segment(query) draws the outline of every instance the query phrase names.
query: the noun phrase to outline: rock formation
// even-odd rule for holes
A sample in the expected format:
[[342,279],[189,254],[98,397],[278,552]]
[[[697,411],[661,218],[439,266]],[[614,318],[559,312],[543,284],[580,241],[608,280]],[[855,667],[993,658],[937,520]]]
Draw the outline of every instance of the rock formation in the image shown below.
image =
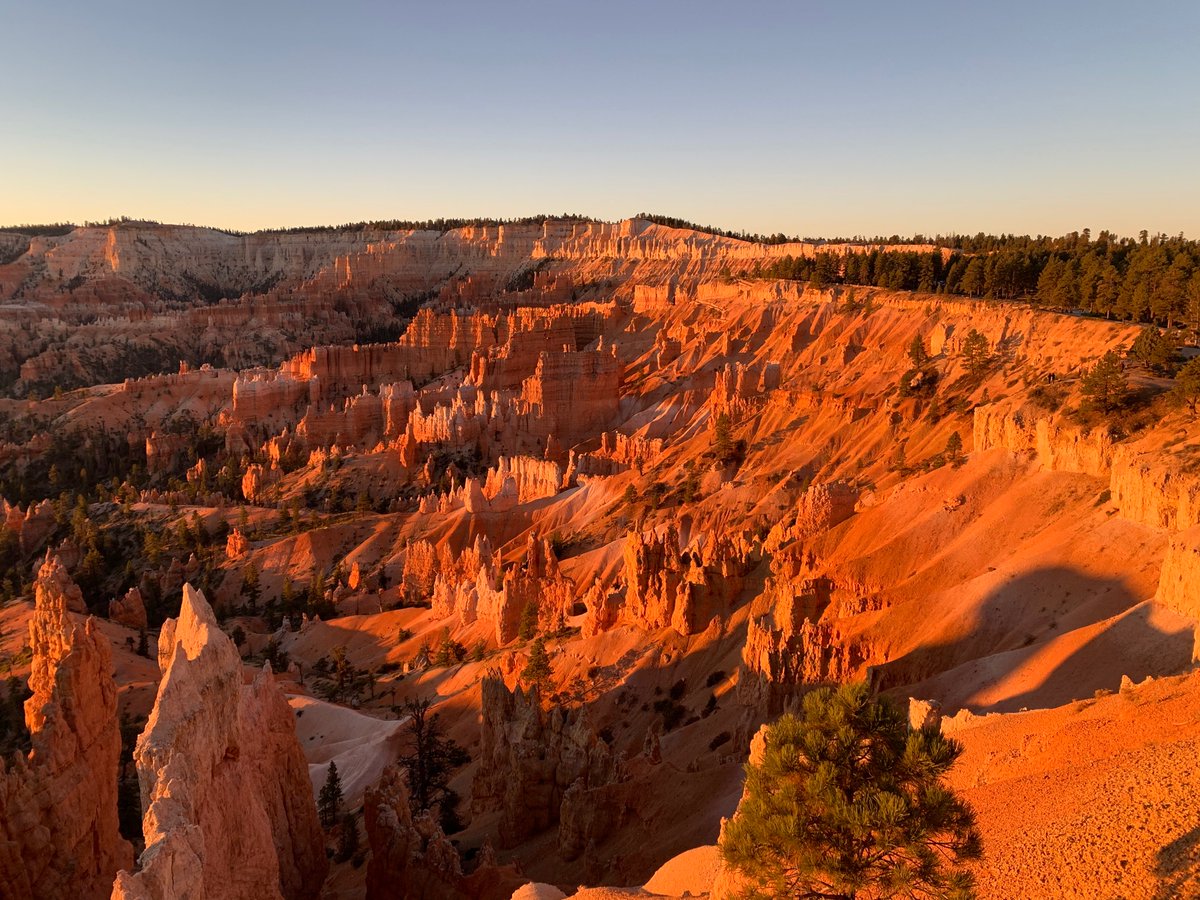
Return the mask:
[[[722,863],[718,865],[709,900],[734,900],[742,895],[748,886],[746,880],[735,870]],[[768,726],[763,724],[758,730],[751,741],[749,759],[750,765],[761,765],[765,757]],[[723,837],[727,820],[722,818],[720,828],[720,836]],[[744,790],[739,806],[745,801],[746,795]],[[737,816],[736,810],[733,819]]]
[[475,810],[501,810],[500,845],[511,847],[552,826],[559,823],[559,853],[565,859],[575,859],[591,841],[602,842],[628,812],[623,761],[590,727],[585,713],[557,706],[544,710],[537,689],[509,691],[501,679],[489,675],[482,685],[483,726],[479,766],[473,784],[472,805]]
[[367,790],[364,796],[364,822],[371,855],[367,870],[366,895],[373,900],[406,900],[417,897],[444,898],[448,900],[464,900],[468,897],[459,853],[445,836],[433,815],[427,812],[414,817],[411,811],[408,790],[403,770],[391,765],[384,772],[377,785]]
[[35,602],[38,607],[51,607],[61,601],[71,613],[85,614],[89,611],[80,589],[71,578],[58,555],[48,553],[39,570],[35,585]]
[[116,871],[132,862],[131,846],[119,834],[117,816],[117,779],[121,743],[117,715],[117,694],[109,645],[92,617],[80,624],[69,612],[80,593],[53,557],[43,565],[36,586],[36,608],[28,628],[32,652],[31,697],[25,702],[25,715],[33,747],[27,757],[18,757],[7,771],[0,761],[0,893],[13,900],[61,900],[107,897]]
[[798,697],[798,687],[849,681],[862,676],[865,664],[873,660],[868,648],[858,637],[843,634],[837,616],[839,612],[858,612],[860,603],[843,598],[840,603],[832,603],[833,583],[813,570],[811,559],[800,544],[777,550],[772,558],[771,575],[761,596],[752,603],[738,686],[738,698],[764,715],[777,716]]
[[179,897],[202,897],[211,900],[265,898],[310,898],[318,896],[328,866],[306,764],[295,735],[291,711],[267,668],[250,685],[243,685],[241,659],[232,641],[219,630],[214,614],[202,594],[185,585],[180,617],[164,623],[159,645],[159,662],[163,672],[155,705],[135,751],[144,809],[143,828],[146,844],[137,874],[119,873],[112,896],[124,900],[168,900]]
[[705,631],[714,619],[723,620],[731,611],[733,601],[743,592],[745,576],[755,562],[753,544],[743,535],[707,536],[687,550],[681,550],[678,529],[672,525],[658,532],[630,533],[624,546],[624,567],[627,592],[623,616],[630,623],[646,629],[670,627],[685,636]]
[[147,615],[143,599],[140,590],[136,587],[131,587],[122,598],[111,600],[109,606],[108,617],[113,621],[135,630],[145,630],[148,625]]
[[[452,619],[456,625],[469,625],[479,621],[501,647],[517,639],[522,613],[531,605],[537,606],[539,627],[545,631],[558,631],[573,612],[576,592],[574,582],[562,574],[549,540],[539,538],[531,532],[527,538],[525,554],[521,561],[500,573],[489,543],[481,538],[455,561],[447,551],[443,553],[434,576],[435,554],[430,545],[413,544],[409,550],[412,560],[412,580],[419,586],[434,577],[432,608],[437,616]],[[411,572],[406,558],[406,573]]]
[[1200,579],[1200,526],[1195,526],[1172,536],[1161,571],[1159,584],[1155,599],[1172,610],[1198,623],[1194,628],[1193,662],[1200,662]]

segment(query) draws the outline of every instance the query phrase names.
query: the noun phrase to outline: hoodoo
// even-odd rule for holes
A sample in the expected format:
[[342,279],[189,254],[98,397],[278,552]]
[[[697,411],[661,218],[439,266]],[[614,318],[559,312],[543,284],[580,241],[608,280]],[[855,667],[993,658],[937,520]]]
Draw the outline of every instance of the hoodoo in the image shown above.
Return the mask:
[[25,703],[25,719],[32,747],[27,756],[17,756],[7,767],[0,760],[0,885],[6,898],[29,900],[107,897],[116,871],[132,862],[132,850],[117,828],[117,776],[121,742],[117,713],[117,688],[112,675],[112,652],[95,619],[78,617],[71,611],[80,593],[55,556],[46,558],[36,581],[36,604],[28,629],[32,659],[29,683],[32,695]]
[[169,900],[193,896],[216,900],[250,900],[254,898],[317,898],[328,867],[305,762],[297,741],[290,711],[267,666],[250,684],[243,684],[241,660],[231,639],[222,632],[204,595],[185,584],[180,616],[164,623],[158,648],[162,677],[153,710],[134,751],[142,790],[144,849],[136,875],[121,871],[112,890],[113,900]]

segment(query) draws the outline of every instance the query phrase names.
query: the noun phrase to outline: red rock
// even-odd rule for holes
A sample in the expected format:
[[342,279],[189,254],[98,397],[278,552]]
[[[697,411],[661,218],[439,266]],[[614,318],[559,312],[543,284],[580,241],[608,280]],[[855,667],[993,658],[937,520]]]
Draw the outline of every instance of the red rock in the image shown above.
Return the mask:
[[121,740],[117,720],[117,689],[113,680],[111,650],[92,617],[80,625],[70,614],[68,593],[79,594],[54,559],[47,559],[38,578],[35,612],[28,629],[33,658],[30,685],[33,694],[25,703],[26,722],[31,733],[32,751],[7,770],[0,761],[0,881],[5,897],[15,900],[90,900],[107,896],[116,871],[132,862],[132,849],[119,833],[117,821],[117,780]]
[[585,711],[555,707],[543,710],[537,689],[509,691],[502,680],[490,676],[483,681],[481,702],[483,713],[482,740],[478,768],[473,785],[472,806],[477,811],[500,809],[500,846],[509,848],[561,821],[558,846],[565,859],[575,859],[589,840],[600,841],[619,825],[627,804],[619,786],[625,779],[622,762],[609,745],[590,728]]
[[444,835],[435,818],[428,811],[414,817],[410,808],[409,795],[403,770],[391,765],[384,772],[377,785],[364,794],[364,823],[371,855],[367,870],[366,895],[371,900],[404,900],[421,897],[467,900],[471,895],[467,890],[458,851]]
[[147,628],[148,624],[146,611],[142,595],[137,587],[131,587],[122,598],[112,600],[109,605],[108,616],[111,620],[135,630],[143,630]]

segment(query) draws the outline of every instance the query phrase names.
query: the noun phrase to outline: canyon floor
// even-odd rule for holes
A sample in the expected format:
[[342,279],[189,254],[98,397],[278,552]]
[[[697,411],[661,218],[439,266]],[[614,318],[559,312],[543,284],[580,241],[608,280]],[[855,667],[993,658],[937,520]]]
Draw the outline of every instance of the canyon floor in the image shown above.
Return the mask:
[[[19,897],[496,897],[722,896],[714,842],[738,805],[752,736],[815,686],[864,680],[899,704],[929,700],[965,751],[950,780],[976,810],[985,849],[975,868],[980,897],[1165,898],[1200,896],[1200,676],[1192,674],[1200,600],[1200,423],[1169,397],[1172,380],[1127,362],[1133,401],[1111,416],[1086,410],[1080,374],[1138,337],[1137,326],[1007,302],[763,279],[764,263],[816,253],[816,244],[762,245],[635,220],[612,224],[567,220],[426,232],[253,234],[131,223],[48,237],[3,236],[0,272],[0,585],[0,664],[34,693],[24,707],[31,744],[0,772],[0,878]],[[454,769],[445,810],[414,815],[396,761],[411,750],[410,700],[422,700],[470,759]],[[332,761],[341,775],[344,819],[319,823],[316,804]],[[53,860],[75,853],[74,887]],[[340,853],[350,827],[363,829],[359,845]]]

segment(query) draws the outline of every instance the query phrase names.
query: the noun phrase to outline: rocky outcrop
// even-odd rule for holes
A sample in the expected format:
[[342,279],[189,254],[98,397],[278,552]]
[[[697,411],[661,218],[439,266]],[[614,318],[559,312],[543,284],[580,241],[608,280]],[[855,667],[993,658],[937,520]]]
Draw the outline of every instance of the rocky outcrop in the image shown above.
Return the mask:
[[[743,895],[750,886],[744,877],[734,869],[722,863],[718,866],[709,897],[712,900],[735,900]],[[748,761],[750,765],[761,765],[765,758],[769,725],[763,724],[751,740]],[[721,818],[718,846],[722,842],[729,819]],[[746,793],[744,789],[738,810],[746,799]],[[739,811],[735,811],[732,818],[736,818]]]
[[428,811],[416,816],[411,813],[408,790],[403,770],[391,765],[383,773],[378,783],[364,794],[364,823],[371,855],[367,870],[366,895],[371,900],[406,900],[419,897],[465,900],[469,897],[463,877],[462,863],[458,851],[445,836],[435,817]]
[[522,383],[521,400],[529,405],[539,420],[538,434],[553,434],[561,445],[569,447],[603,430],[614,423],[620,408],[620,391],[624,372],[622,363],[612,348],[608,350],[544,353],[540,355],[534,375]]
[[627,588],[623,618],[631,624],[648,630],[669,627],[685,636],[705,631],[714,619],[725,620],[744,587],[746,575],[755,562],[755,545],[745,535],[705,537],[687,550],[681,550],[678,529],[673,525],[655,532],[632,533],[627,537],[624,552],[624,569]]
[[764,550],[772,551],[794,542],[812,538],[830,529],[853,515],[859,492],[844,483],[814,484],[798,497],[791,515],[773,525],[764,543]]
[[620,590],[607,590],[597,578],[583,595],[585,613],[581,629],[583,638],[590,638],[607,631],[616,626],[620,616],[622,596]]
[[664,452],[665,442],[662,438],[648,439],[644,437],[627,435],[617,432],[607,431],[600,434],[600,448],[595,451],[583,452],[571,451],[566,477],[568,484],[572,483],[580,476],[608,476],[632,469],[640,473],[648,466],[658,461]]
[[623,761],[591,727],[583,710],[569,710],[559,706],[543,709],[537,689],[509,691],[500,677],[490,676],[482,681],[482,740],[479,763],[473,786],[472,805],[476,811],[500,809],[500,846],[512,847],[560,822],[558,847],[564,859],[575,859],[592,840],[599,845],[622,820],[628,809]]
[[113,621],[135,630],[145,630],[148,625],[147,615],[142,595],[138,587],[131,587],[122,598],[115,598],[109,603],[108,617]]
[[858,613],[880,601],[869,596],[862,585],[842,586],[841,597],[834,600],[835,584],[816,570],[815,562],[800,544],[777,550],[771,560],[771,572],[762,595],[752,604],[738,683],[738,698],[764,715],[776,716],[794,702],[805,686],[846,682],[862,677],[868,663],[875,661],[874,649],[859,636],[848,632],[841,616]]
[[35,606],[54,606],[61,601],[70,612],[85,614],[89,611],[80,589],[71,578],[58,555],[48,553],[39,570],[35,585]]
[[29,625],[32,668],[29,685],[33,692],[24,709],[33,747],[27,757],[18,757],[8,770],[0,760],[0,894],[13,900],[90,900],[107,896],[116,871],[132,862],[131,846],[119,834],[117,816],[117,781],[121,741],[117,716],[117,689],[113,679],[111,651],[94,618],[79,624],[70,613],[70,596],[78,593],[54,558],[44,563],[37,584],[34,616]]
[[1200,523],[1200,477],[1189,471],[1176,454],[1130,445],[1116,446],[1105,429],[1098,428],[1088,432],[999,404],[990,404],[974,409],[974,446],[978,451],[1000,447],[1014,453],[1029,452],[1044,470],[1079,473],[1108,479],[1111,500],[1124,518],[1136,523],[1170,531],[1183,530]]
[[163,671],[156,702],[135,750],[144,811],[143,828],[146,844],[137,874],[119,873],[111,896],[128,900],[167,900],[178,897],[201,897],[207,900],[270,898],[310,898],[318,896],[328,866],[306,764],[296,738],[291,711],[267,668],[249,685],[243,685],[241,659],[231,639],[222,633],[204,596],[185,585],[180,617],[164,623],[159,644],[159,663]]
[[1195,526],[1172,537],[1162,566],[1156,600],[1179,613],[1200,621],[1200,526]]
[[459,626],[479,622],[491,632],[498,646],[504,646],[517,638],[522,613],[531,605],[537,607],[539,628],[545,632],[561,629],[574,609],[576,590],[575,583],[561,572],[550,542],[529,532],[524,556],[519,563],[501,570],[488,542],[481,538],[455,561],[445,548],[440,556],[419,542],[412,545],[414,578],[433,577],[432,610],[437,618],[450,618]]
[[21,553],[31,554],[39,549],[54,530],[55,522],[55,514],[53,505],[48,499],[36,504],[31,504],[25,509],[10,503],[0,496],[0,528],[7,528],[16,538]]
[[240,528],[235,527],[231,531],[226,540],[226,557],[230,560],[236,560],[246,555],[250,548],[250,542]]
[[1121,446],[1114,455],[1110,486],[1112,500],[1118,507],[1122,516],[1140,524],[1173,531],[1188,529],[1200,523],[1200,478],[1194,472],[1188,471],[1179,457],[1173,454],[1158,452],[1139,452],[1136,447]]
[[[430,597],[433,591],[440,565],[445,562],[445,554],[439,555],[433,544],[426,540],[418,540],[406,546],[401,577],[402,592],[412,601],[421,601]],[[444,614],[445,610],[438,613]]]
[[187,433],[161,431],[151,431],[145,440],[146,469],[149,474],[159,474],[167,472],[178,465],[184,457],[194,437]]
[[1030,452],[1037,460],[1039,465],[1047,471],[1078,473],[1108,478],[1113,462],[1113,442],[1106,429],[1098,428],[1088,431],[1059,423],[1046,416],[1002,404],[993,403],[975,407],[973,423],[973,448],[978,451],[1002,448],[1014,453]]
[[762,401],[767,393],[780,387],[781,371],[779,364],[775,362],[746,365],[737,362],[728,364],[717,370],[712,393],[709,402],[714,418],[721,415],[727,415],[734,419],[742,417],[755,409]]
[[521,503],[554,496],[565,486],[563,468],[554,462],[525,456],[511,457],[501,456],[494,468],[489,469],[482,489],[484,497],[491,500],[506,488],[506,482],[512,480],[515,485],[517,501]]

